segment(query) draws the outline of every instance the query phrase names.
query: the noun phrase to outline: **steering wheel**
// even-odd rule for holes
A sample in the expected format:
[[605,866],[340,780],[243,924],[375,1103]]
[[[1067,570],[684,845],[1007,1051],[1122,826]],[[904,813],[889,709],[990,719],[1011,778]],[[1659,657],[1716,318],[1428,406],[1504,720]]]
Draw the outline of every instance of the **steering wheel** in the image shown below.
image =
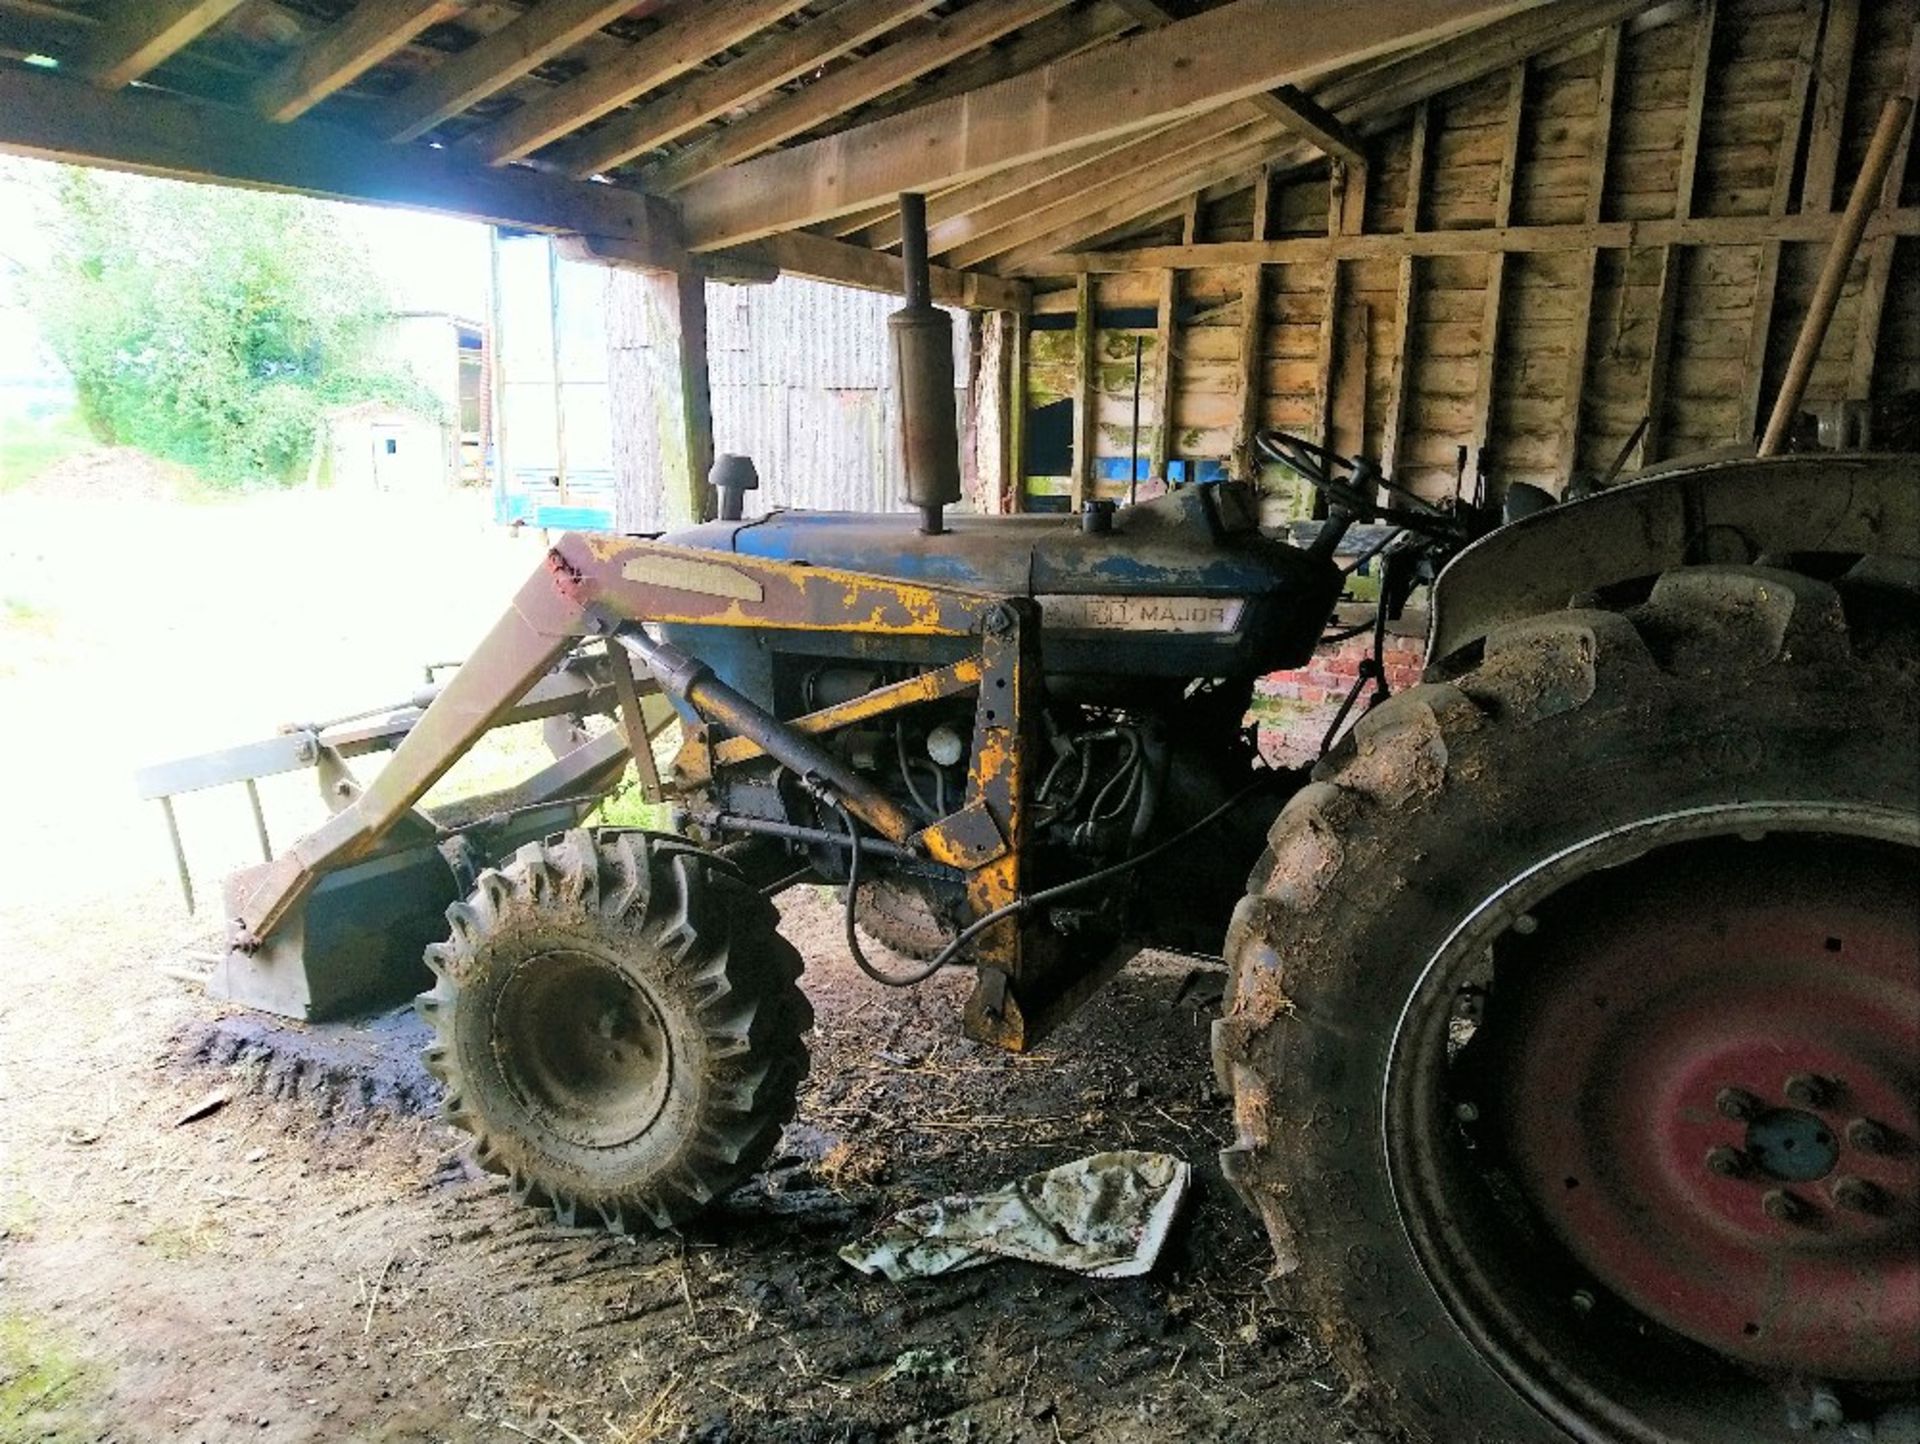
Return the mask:
[[[1325,497],[1330,510],[1341,510],[1360,522],[1378,520],[1429,535],[1452,539],[1460,527],[1456,518],[1385,476],[1376,464],[1364,457],[1346,457],[1300,435],[1269,429],[1255,432],[1254,448],[1266,459],[1289,468]],[[1375,486],[1404,500],[1405,506],[1382,505],[1374,493]]]

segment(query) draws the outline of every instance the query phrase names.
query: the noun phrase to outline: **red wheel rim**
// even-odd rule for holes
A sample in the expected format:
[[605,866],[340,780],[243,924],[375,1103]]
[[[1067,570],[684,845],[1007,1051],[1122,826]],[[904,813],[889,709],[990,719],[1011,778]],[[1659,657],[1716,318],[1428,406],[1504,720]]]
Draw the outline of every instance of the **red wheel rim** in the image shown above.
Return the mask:
[[1516,1178],[1558,1239],[1594,1278],[1647,1316],[1724,1355],[1770,1371],[1854,1381],[1902,1381],[1920,1374],[1920,914],[1912,874],[1881,848],[1808,837],[1727,850],[1679,848],[1654,882],[1636,870],[1631,896],[1609,891],[1604,874],[1551,901],[1503,944],[1495,993],[1505,1143]]

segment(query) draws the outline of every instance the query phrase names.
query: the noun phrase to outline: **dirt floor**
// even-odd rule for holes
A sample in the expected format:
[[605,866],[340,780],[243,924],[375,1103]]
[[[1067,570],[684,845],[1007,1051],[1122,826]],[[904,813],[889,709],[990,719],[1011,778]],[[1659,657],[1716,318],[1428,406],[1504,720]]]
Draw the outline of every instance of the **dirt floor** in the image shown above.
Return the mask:
[[[1228,1122],[1204,1060],[1217,977],[1189,959],[1143,958],[1033,1057],[1003,1057],[960,1039],[961,978],[902,994],[868,983],[846,960],[830,900],[804,889],[785,906],[818,1016],[812,1078],[772,1167],[686,1235],[628,1240],[560,1229],[466,1166],[412,1057],[420,1025],[396,1015],[352,1043],[221,1012],[167,971],[214,933],[180,909],[156,816],[130,798],[131,766],[175,751],[244,740],[279,720],[417,684],[417,664],[459,655],[537,554],[537,538],[506,538],[484,522],[484,504],[300,496],[198,505],[107,493],[0,497],[0,799],[0,1387],[0,1444],[31,1440],[699,1441],[1272,1439],[1314,1444],[1361,1439],[1342,1410],[1343,1382],[1309,1340],[1310,1328],[1264,1302],[1265,1242],[1222,1185],[1214,1159]],[[1195,1190],[1158,1269],[1143,1279],[1096,1282],[1017,1263],[901,1286],[855,1274],[835,1252],[906,1203],[1001,1182],[1108,1146],[1168,1149],[1195,1164]],[[205,798],[184,811],[202,893],[247,852],[244,804]],[[290,837],[316,804],[294,786],[268,790],[277,832]]]

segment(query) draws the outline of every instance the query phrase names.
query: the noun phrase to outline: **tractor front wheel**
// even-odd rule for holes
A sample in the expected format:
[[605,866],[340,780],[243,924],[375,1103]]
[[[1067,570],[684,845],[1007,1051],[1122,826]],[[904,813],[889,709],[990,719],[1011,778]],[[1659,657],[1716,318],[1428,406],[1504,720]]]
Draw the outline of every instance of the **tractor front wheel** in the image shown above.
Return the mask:
[[636,832],[574,832],[523,848],[506,867],[481,874],[471,898],[448,909],[453,936],[426,953],[437,984],[417,1004],[436,1032],[426,1063],[445,1085],[444,1117],[472,1135],[475,1161],[509,1177],[522,1201],[551,1208],[564,1226],[673,1227],[742,1181],[772,1152],[808,1068],[803,1036],[813,1017],[799,986],[800,958],[777,933],[774,907],[718,861],[681,839]]
[[1828,1424],[1867,1430],[1912,1414],[1920,1365],[1920,674],[1913,593],[1865,564],[1831,581],[1784,569],[1697,567],[1666,574],[1635,603],[1546,614],[1496,632],[1467,671],[1402,694],[1366,717],[1279,817],[1226,944],[1233,977],[1214,1062],[1234,1102],[1237,1140],[1222,1157],[1229,1179],[1264,1220],[1279,1260],[1271,1290],[1315,1322],[1379,1424],[1443,1441],[1764,1444]]

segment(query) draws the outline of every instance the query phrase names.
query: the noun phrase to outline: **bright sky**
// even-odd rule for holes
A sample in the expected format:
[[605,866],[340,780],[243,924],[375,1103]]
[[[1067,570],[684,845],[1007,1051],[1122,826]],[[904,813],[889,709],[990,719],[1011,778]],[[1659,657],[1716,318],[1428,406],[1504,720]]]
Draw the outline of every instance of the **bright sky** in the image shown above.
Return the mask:
[[[444,311],[484,321],[488,303],[488,229],[481,224],[397,209],[339,205],[349,227],[360,234],[398,309]],[[38,369],[31,359],[39,349],[27,318],[16,305],[9,276],[16,264],[31,264],[44,257],[46,247],[34,184],[44,167],[38,162],[0,158],[0,376]]]

